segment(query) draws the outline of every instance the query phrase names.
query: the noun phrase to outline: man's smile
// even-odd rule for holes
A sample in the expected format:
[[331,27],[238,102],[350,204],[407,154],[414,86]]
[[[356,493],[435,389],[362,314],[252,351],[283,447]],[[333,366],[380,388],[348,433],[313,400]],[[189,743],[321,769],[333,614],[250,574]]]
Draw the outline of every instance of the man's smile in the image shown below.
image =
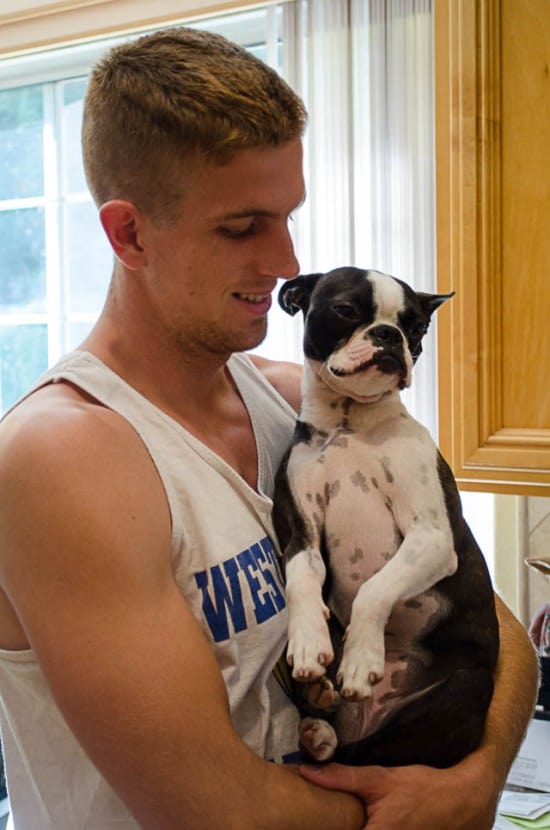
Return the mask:
[[258,304],[265,302],[271,299],[271,294],[259,294],[241,293],[235,292],[234,296],[235,296],[239,299],[244,300],[251,303]]

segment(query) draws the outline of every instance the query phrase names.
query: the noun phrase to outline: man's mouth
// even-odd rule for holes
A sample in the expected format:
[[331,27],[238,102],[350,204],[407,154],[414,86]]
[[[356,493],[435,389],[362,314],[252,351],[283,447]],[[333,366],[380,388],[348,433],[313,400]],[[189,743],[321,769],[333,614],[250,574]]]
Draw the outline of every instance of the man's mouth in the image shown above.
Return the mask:
[[272,301],[272,297],[270,292],[266,293],[254,293],[234,292],[233,297],[241,304],[241,308],[256,317],[262,317],[268,313],[271,307]]
[[234,296],[242,300],[255,304],[259,304],[264,303],[270,299],[271,295],[269,294],[247,294],[235,292]]

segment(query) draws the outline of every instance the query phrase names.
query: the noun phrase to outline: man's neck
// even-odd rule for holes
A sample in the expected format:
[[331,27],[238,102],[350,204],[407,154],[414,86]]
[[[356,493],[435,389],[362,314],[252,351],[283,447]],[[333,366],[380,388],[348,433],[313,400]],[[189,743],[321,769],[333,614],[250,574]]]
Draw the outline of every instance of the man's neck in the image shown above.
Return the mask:
[[133,333],[126,319],[123,326],[118,327],[108,314],[104,313],[81,348],[95,355],[154,404],[178,419],[203,419],[206,412],[215,410],[217,398],[236,393],[226,368],[230,355],[209,354],[205,351],[198,355],[148,336],[148,332]]

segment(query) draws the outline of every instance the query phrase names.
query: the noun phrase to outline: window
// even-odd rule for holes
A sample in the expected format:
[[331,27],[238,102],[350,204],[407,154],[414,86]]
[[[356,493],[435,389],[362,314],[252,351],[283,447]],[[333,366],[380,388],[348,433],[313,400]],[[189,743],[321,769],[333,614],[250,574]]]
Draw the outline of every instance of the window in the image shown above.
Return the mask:
[[[296,0],[191,24],[215,30],[241,43],[279,69],[305,100],[312,116],[306,142],[306,181],[309,198],[293,224],[297,252],[303,271],[324,270],[346,263],[386,270],[428,291],[434,285],[431,14],[430,0],[408,0],[396,5],[377,0]],[[87,72],[92,62],[119,37],[2,61],[0,89],[0,412],[13,404],[42,370],[82,340],[102,307],[113,259],[87,191],[80,161],[79,130]],[[435,434],[435,342],[433,338],[418,368],[408,405]],[[274,303],[267,340],[258,351],[280,359],[301,359],[300,321],[288,318]]]
[[85,79],[77,78],[0,90],[0,348],[1,352],[0,401],[2,408],[9,406],[48,364],[64,350],[75,344],[100,307],[109,274],[110,255],[101,237],[92,203],[87,192],[79,157],[78,130]]
[[[84,46],[64,49],[48,54],[6,62],[2,73],[4,89],[0,88],[0,411],[4,411],[20,397],[42,371],[83,340],[102,308],[112,268],[112,255],[85,182],[80,149],[80,126],[89,65],[116,39]],[[277,11],[265,9],[211,20],[209,27],[246,45],[261,59],[275,63],[280,57],[273,26]],[[32,76],[46,79],[26,83]]]

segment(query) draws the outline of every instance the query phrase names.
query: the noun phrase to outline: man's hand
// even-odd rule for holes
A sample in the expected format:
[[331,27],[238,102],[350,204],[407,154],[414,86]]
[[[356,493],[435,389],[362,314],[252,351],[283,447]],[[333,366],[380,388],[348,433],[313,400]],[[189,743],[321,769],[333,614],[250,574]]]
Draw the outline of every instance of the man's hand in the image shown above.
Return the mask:
[[299,771],[306,780],[321,786],[353,793],[362,799],[366,806],[367,821],[366,830],[463,830],[492,830],[498,799],[498,792],[491,794],[491,778],[489,774],[485,788],[479,759],[472,755],[451,769],[442,770],[418,765],[403,767],[386,768],[378,766],[362,767],[352,767],[335,764],[320,767],[302,766]]

